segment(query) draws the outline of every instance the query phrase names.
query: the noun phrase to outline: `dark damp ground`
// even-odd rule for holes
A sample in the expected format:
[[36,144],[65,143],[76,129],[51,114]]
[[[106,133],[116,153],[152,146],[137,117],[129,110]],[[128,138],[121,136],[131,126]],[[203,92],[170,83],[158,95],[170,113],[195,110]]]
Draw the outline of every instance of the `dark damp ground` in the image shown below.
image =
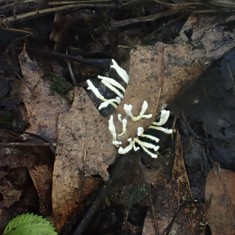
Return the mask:
[[[20,213],[29,211],[39,213],[39,199],[36,191],[27,169],[35,163],[26,156],[37,155],[37,161],[45,161],[43,155],[50,155],[52,160],[55,152],[47,146],[40,148],[40,144],[46,143],[38,137],[31,137],[31,143],[38,143],[37,147],[20,145],[14,146],[15,150],[11,156],[5,155],[11,143],[19,143],[24,142],[21,135],[28,127],[27,117],[24,116],[24,105],[15,94],[14,80],[22,79],[19,63],[17,58],[24,45],[30,56],[35,59],[52,78],[52,89],[64,96],[76,85],[85,86],[85,81],[96,76],[107,69],[106,58],[114,58],[119,62],[125,61],[135,44],[153,45],[157,42],[172,43],[192,10],[187,8],[173,14],[165,15],[157,20],[149,20],[148,16],[167,10],[167,5],[163,5],[153,1],[108,1],[104,6],[94,5],[85,6],[76,10],[67,9],[61,12],[57,22],[54,22],[54,12],[39,17],[27,18],[20,20],[8,18],[9,21],[0,22],[0,163],[0,232],[11,218]],[[178,118],[177,125],[181,135],[184,152],[184,160],[194,199],[204,202],[204,189],[206,177],[209,171],[216,162],[220,163],[222,167],[235,171],[235,50],[233,49],[209,66],[203,74],[189,89],[170,105],[173,115]],[[159,171],[164,173],[172,167],[173,163],[166,155],[163,161],[167,168],[155,163],[151,160],[130,155],[125,159],[118,159],[115,166],[110,166],[111,180],[96,190],[81,207],[79,214],[66,224],[61,234],[71,234],[75,227],[82,221],[84,225],[78,228],[85,231],[76,234],[141,234],[143,225],[149,206],[149,202],[146,198],[151,192],[152,186],[147,184],[142,174],[142,167],[150,168],[156,167]],[[38,9],[47,9],[49,4],[45,1],[38,5],[35,3],[18,5],[12,1],[6,6],[7,0],[0,4],[0,14],[5,18]],[[233,10],[232,6],[222,6],[221,12],[217,12],[219,3],[211,1],[211,5],[205,5],[210,10],[214,10],[221,22],[226,12]],[[66,62],[66,51],[75,58],[68,58],[72,65],[74,78],[72,78]],[[225,25],[226,30],[234,30],[235,25],[233,19]],[[85,61],[81,63],[76,61],[76,56],[92,59],[92,63]],[[58,76],[63,78],[63,84],[58,84]],[[198,11],[206,8],[198,6]],[[128,20],[132,18],[139,18],[135,21]],[[191,32],[186,32],[189,37]]]

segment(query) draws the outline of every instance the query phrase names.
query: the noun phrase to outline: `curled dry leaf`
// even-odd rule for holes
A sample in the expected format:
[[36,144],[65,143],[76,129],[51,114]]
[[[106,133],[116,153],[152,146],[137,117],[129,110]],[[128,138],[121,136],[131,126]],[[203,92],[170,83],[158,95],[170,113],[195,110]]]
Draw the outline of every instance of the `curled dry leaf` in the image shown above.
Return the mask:
[[37,64],[29,58],[25,48],[24,48],[19,56],[19,60],[22,72],[23,78],[20,82],[19,86],[17,91],[20,97],[23,101],[27,111],[26,115],[27,117],[27,121],[31,124],[27,131],[38,135],[46,139],[51,141],[55,141],[56,137],[56,127],[58,118],[58,114],[67,110],[68,110],[68,106],[67,101],[58,95],[51,92],[50,88],[50,84],[47,79],[43,79],[43,73]]
[[35,187],[37,191],[39,197],[40,203],[40,213],[42,213],[44,215],[49,215],[51,212],[51,202],[50,197],[51,199],[52,177],[52,166],[45,165],[41,164],[37,165],[36,164],[33,168],[29,168],[29,173]]

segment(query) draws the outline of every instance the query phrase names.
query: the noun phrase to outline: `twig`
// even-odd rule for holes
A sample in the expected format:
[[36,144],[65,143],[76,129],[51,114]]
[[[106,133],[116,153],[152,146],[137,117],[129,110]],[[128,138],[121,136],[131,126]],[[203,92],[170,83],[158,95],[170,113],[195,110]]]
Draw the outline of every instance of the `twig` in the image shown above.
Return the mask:
[[[32,147],[51,147],[52,144],[50,143],[38,143],[22,142],[9,142],[11,143],[7,142],[2,142],[1,144],[0,142],[0,146],[3,147],[17,146]],[[53,143],[53,146],[57,144]]]
[[170,9],[169,10],[161,12],[156,13],[151,15],[138,17],[134,18],[131,18],[119,21],[112,21],[110,26],[112,30],[113,29],[114,29],[138,23],[146,22],[150,22],[161,18],[164,17],[170,16],[175,14],[179,12],[178,11]]
[[[76,85],[76,81],[73,71],[70,61],[67,61],[67,64],[71,79],[73,83],[73,85],[77,86]],[[66,51],[66,55],[68,55],[67,49]]]
[[86,229],[91,220],[94,216],[95,214],[103,203],[107,195],[107,191],[108,189],[107,184],[104,184],[100,191],[99,195],[96,199],[95,201],[89,209],[88,211],[83,218],[81,222],[74,231],[72,235],[82,235],[83,233]]
[[[153,0],[157,3],[167,8],[167,10],[150,15],[137,17],[135,18],[131,18],[119,21],[115,21],[111,22],[111,29],[114,29],[134,24],[138,23],[149,22],[165,17],[171,16],[176,14],[185,12],[187,13],[198,14],[215,13],[223,11],[228,11],[225,9],[217,9],[219,10],[214,9],[210,9],[210,5],[201,2],[176,4],[166,3],[159,0]],[[208,8],[208,9],[205,9],[205,6],[209,7]],[[231,13],[235,10],[230,10]],[[201,7],[201,9],[196,8]],[[202,7],[204,8],[203,10]]]
[[[83,4],[85,3],[88,4],[86,3],[93,4],[109,3],[113,3],[113,0],[80,0],[78,1],[74,0],[76,1],[70,0],[72,1],[67,0],[69,1],[49,1],[48,4],[52,6],[58,5],[62,5],[77,4]],[[131,0],[121,0],[120,2],[122,3],[123,2],[128,2]]]
[[66,5],[50,8],[39,10],[35,10],[30,12],[19,14],[15,16],[10,16],[5,18],[0,21],[0,25],[3,23],[13,23],[19,21],[28,20],[37,17],[45,15],[51,13],[62,11],[75,8],[88,7],[96,7],[94,8],[100,7],[104,8],[106,7],[110,8],[111,7],[116,7],[116,5],[114,4],[73,4],[69,5]]
[[157,235],[159,235],[158,223],[157,218],[155,211],[154,206],[151,195],[149,193],[149,198],[151,210],[154,222],[153,225],[154,223],[154,227],[156,234]]
[[40,50],[29,48],[26,49],[28,50],[39,55],[41,55],[58,59],[76,61],[85,64],[96,66],[103,69],[107,70],[110,68],[111,60],[112,59],[96,59],[86,58],[79,56],[72,56],[72,55],[55,52],[52,52]]

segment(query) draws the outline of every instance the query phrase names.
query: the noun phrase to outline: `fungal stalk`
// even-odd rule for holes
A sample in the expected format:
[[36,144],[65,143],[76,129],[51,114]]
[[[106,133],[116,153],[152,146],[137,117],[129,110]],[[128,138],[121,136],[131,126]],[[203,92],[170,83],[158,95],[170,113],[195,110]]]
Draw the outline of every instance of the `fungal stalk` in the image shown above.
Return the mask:
[[[89,79],[87,81],[88,87],[87,89],[92,91],[97,98],[103,102],[99,105],[98,110],[100,110],[107,107],[107,106],[112,105],[115,109],[120,103],[122,98],[123,98],[125,91],[125,89],[119,82],[112,78],[104,76],[98,75],[98,79],[100,79],[102,84],[105,86],[114,93],[114,94],[118,96],[115,98],[108,99],[104,97]],[[110,68],[113,68],[125,83],[128,84],[129,78],[127,72],[118,65],[115,60],[112,59],[111,62]]]
[[[161,140],[155,136],[151,134],[145,134],[144,132],[144,128],[142,127],[138,127],[137,130],[137,136],[132,139],[133,138],[128,138],[128,140],[129,144],[125,147],[121,146],[118,148],[118,153],[121,154],[125,154],[132,150],[137,151],[141,148],[144,152],[146,152],[149,156],[153,158],[157,158],[158,154],[158,151],[160,147],[157,143]],[[149,127],[157,130],[166,133],[164,134],[169,134],[173,133],[173,130],[168,128],[162,127],[168,120],[170,115],[170,111],[164,110],[162,110],[160,116],[159,121],[157,122],[153,122],[153,124]],[[145,118],[143,116],[147,109],[146,110],[146,105],[143,104],[142,109],[140,113],[141,118]],[[132,107],[132,105],[124,106],[126,107],[125,111],[128,110],[130,111],[130,107]],[[121,114],[118,114],[118,117],[119,121],[122,121],[121,116]],[[128,116],[132,119],[133,117],[132,113],[130,112]]]
[[127,85],[129,81],[129,76],[125,70],[119,66],[115,60],[113,59],[112,58],[111,63],[112,63],[110,67],[113,68],[122,79]]
[[126,113],[131,119],[131,120],[135,122],[135,121],[139,121],[140,119],[144,118],[148,119],[152,117],[152,114],[145,114],[146,110],[147,112],[148,105],[147,101],[144,101],[142,105],[141,111],[140,112],[138,116],[134,116],[132,112],[132,110],[133,106],[131,104],[127,105],[129,104],[124,104],[124,109]]

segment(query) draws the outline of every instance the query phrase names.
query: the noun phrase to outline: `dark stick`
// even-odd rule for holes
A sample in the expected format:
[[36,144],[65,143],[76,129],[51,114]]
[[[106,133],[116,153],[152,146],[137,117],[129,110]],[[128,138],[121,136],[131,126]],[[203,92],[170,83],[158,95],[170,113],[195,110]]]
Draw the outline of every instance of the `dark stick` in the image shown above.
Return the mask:
[[27,48],[29,51],[40,55],[57,59],[67,60],[80,62],[81,63],[91,65],[107,70],[109,70],[111,62],[111,59],[101,59],[85,58],[81,56],[75,56],[61,53],[57,52],[53,52],[42,50],[35,49],[31,48]]
[[83,233],[87,228],[87,227],[91,220],[94,216],[96,212],[97,212],[99,208],[103,203],[107,194],[107,184],[109,183],[105,183],[101,189],[99,194],[98,196],[83,218],[80,224],[77,226],[72,235],[82,235]]

